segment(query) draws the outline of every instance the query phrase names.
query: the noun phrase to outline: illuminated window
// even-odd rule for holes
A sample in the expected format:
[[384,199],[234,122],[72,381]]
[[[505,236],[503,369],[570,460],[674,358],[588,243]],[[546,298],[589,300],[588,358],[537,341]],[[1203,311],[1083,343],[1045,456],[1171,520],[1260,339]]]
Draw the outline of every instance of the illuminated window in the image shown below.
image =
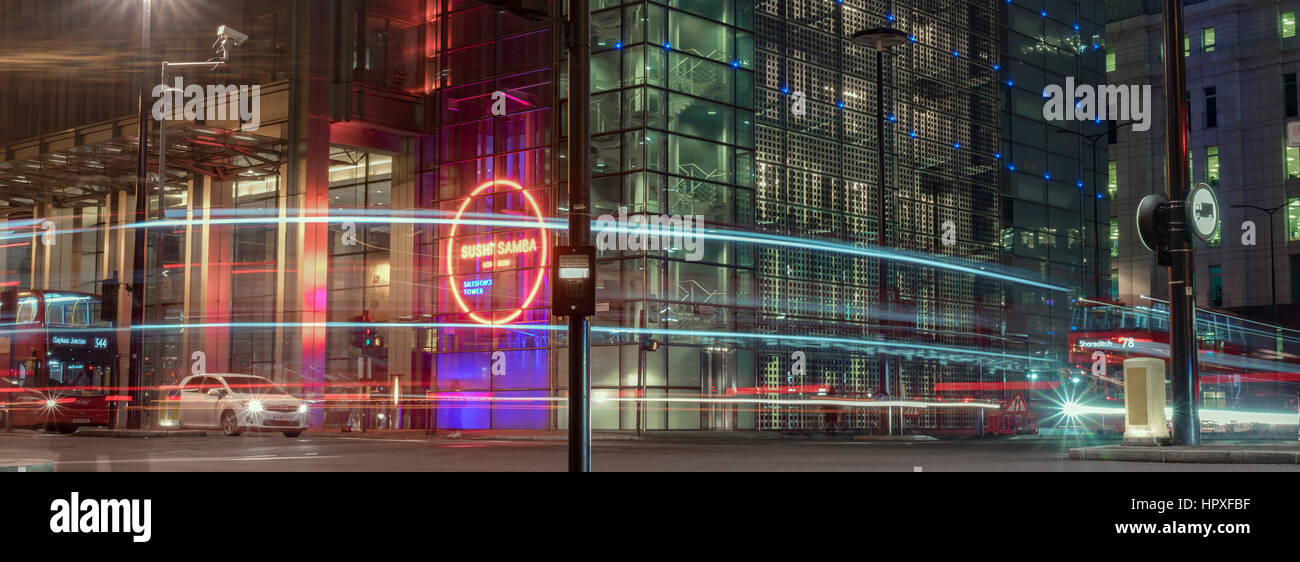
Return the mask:
[[1289,242],[1300,241],[1300,197],[1293,197],[1288,199],[1287,210],[1287,238]]
[[1190,35],[1185,33],[1184,40],[1184,53],[1185,57],[1190,56]]
[[1111,297],[1114,301],[1119,299],[1119,269],[1112,269],[1110,279]]
[[1300,147],[1286,147],[1285,152],[1286,179],[1295,179],[1300,178]]
[[1115,200],[1117,196],[1118,188],[1118,178],[1117,161],[1110,161],[1108,164],[1108,184],[1107,189],[1110,199]]
[[1108,46],[1106,49],[1106,72],[1114,72],[1117,68],[1117,63],[1116,54],[1113,47]]
[[1214,27],[1207,27],[1202,29],[1202,52],[1213,52],[1215,49],[1215,31]]
[[1286,12],[1281,15],[1281,36],[1284,38],[1294,37],[1296,33],[1296,19],[1295,12]]
[[1119,226],[1117,218],[1111,217],[1109,225],[1109,233],[1111,248],[1110,253],[1111,257],[1119,257]]
[[1194,156],[1192,151],[1188,150],[1187,154],[1188,170],[1188,179],[1190,183],[1195,184],[1194,161]]
[[1219,177],[1219,150],[1217,145],[1215,146],[1210,146],[1206,148],[1207,173],[1207,182],[1213,185],[1217,184]]

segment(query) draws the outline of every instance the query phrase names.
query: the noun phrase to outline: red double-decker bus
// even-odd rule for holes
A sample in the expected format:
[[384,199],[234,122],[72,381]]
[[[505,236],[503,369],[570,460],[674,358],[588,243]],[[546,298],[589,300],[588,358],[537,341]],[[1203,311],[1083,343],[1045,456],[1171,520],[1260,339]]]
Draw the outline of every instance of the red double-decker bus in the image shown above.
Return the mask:
[[[1300,388],[1300,331],[1247,319],[1224,311],[1198,308],[1196,315],[1199,375],[1199,396],[1204,432],[1256,431],[1274,425],[1294,425],[1297,406],[1297,392]],[[1128,306],[1123,303],[1081,299],[1074,303],[1069,338],[1069,365],[1060,386],[1070,390],[1072,405],[1080,412],[1098,413],[1105,409],[1115,410],[1117,415],[1095,415],[1092,419],[1104,419],[1102,429],[1123,430],[1123,360],[1139,357],[1169,358],[1169,318],[1167,302],[1148,298],[1144,306]]]
[[14,427],[43,428],[69,433],[79,426],[112,426],[115,401],[130,399],[116,394],[110,388],[116,365],[115,335],[112,323],[101,320],[101,299],[97,295],[66,291],[29,290],[17,292],[16,321],[0,329],[0,392],[11,422]]

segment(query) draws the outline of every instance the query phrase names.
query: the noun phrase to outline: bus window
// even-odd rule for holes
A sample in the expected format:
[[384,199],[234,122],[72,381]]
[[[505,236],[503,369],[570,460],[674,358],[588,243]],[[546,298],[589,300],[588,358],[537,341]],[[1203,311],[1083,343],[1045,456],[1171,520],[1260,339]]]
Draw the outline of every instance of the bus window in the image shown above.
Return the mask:
[[104,324],[98,321],[99,313],[99,300],[90,296],[82,296],[51,294],[46,294],[46,300],[45,321],[48,326],[88,327]]
[[19,306],[17,316],[17,324],[32,323],[36,321],[37,300],[33,297],[24,297],[19,299]]
[[48,386],[66,386],[69,381],[64,381],[64,365],[58,361],[48,361]]
[[19,386],[28,387],[30,388],[40,386],[36,359],[27,359],[18,364],[18,369]]

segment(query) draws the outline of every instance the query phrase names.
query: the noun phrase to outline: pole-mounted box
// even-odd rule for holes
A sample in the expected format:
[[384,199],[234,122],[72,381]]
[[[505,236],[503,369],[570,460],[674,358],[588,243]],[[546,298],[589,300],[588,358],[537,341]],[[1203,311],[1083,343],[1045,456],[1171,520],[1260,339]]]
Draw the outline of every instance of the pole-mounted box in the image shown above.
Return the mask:
[[552,313],[557,316],[593,316],[596,310],[595,263],[596,250],[594,246],[560,246],[556,248],[554,272],[552,279]]

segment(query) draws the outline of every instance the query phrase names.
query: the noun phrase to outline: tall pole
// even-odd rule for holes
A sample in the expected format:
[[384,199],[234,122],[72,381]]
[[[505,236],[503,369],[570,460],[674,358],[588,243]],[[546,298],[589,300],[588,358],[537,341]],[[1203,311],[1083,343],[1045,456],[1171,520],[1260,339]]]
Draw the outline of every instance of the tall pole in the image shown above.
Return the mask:
[[[876,51],[876,94],[877,118],[876,136],[877,142],[877,174],[878,181],[877,204],[877,244],[882,250],[888,245],[887,236],[887,195],[885,183],[885,149],[884,122],[885,116],[883,100],[883,49],[878,47]],[[877,260],[878,279],[877,284],[877,309],[880,313],[879,327],[882,340],[887,327],[892,320],[888,312],[889,306],[887,261],[882,258]],[[892,392],[890,384],[888,355],[878,350],[878,370],[884,378],[884,386],[887,395],[897,395]],[[892,420],[893,414],[892,407],[887,410],[890,420],[887,433],[892,436]]]
[[127,428],[132,429],[141,428],[143,357],[143,336],[138,327],[144,324],[146,231],[139,226],[147,220],[148,204],[147,172],[148,150],[148,126],[150,118],[150,96],[149,75],[151,0],[142,0],[141,27],[140,75],[137,180],[135,188],[135,215],[133,220],[136,224],[133,234],[133,273],[130,291],[131,298],[130,347],[130,360],[127,383],[130,400],[127,404]]
[[[877,124],[876,128],[878,188],[877,197],[877,245],[882,249],[888,245],[887,228],[887,197],[885,177],[885,131],[884,122],[886,117],[883,100],[884,92],[883,82],[884,50],[909,43],[909,37],[904,31],[886,27],[862,30],[854,33],[851,40],[853,44],[876,49],[876,94]],[[878,285],[877,296],[877,322],[881,337],[885,335],[892,320],[887,309],[892,302],[889,298],[888,286],[887,261],[883,258],[877,260]],[[881,378],[884,392],[888,394],[892,388],[889,373],[889,360],[883,352],[878,351],[878,374]],[[889,433],[892,434],[893,411],[891,406],[887,411]],[[900,379],[898,396],[903,393]]]
[[1270,222],[1270,271],[1271,293],[1271,311],[1275,330],[1278,323],[1276,288],[1276,274],[1275,261],[1276,255],[1275,246],[1276,232],[1274,222],[1274,216],[1277,210],[1284,208],[1286,206],[1281,206],[1272,210],[1268,213]]
[[[589,95],[590,91],[589,0],[569,0],[570,25],[568,34],[569,82],[569,142],[568,151],[569,229],[570,245],[576,247],[590,245],[589,174]],[[572,314],[569,318],[569,437],[569,457],[568,466],[570,472],[586,472],[590,471],[589,360],[589,319],[585,316]]]
[[1195,327],[1194,269],[1193,250],[1187,225],[1186,204],[1190,183],[1187,161],[1187,99],[1183,39],[1182,0],[1164,0],[1165,95],[1167,183],[1166,189],[1169,206],[1168,224],[1172,259],[1169,269],[1170,325],[1170,360],[1173,406],[1173,445],[1196,446],[1200,444],[1197,349]]

